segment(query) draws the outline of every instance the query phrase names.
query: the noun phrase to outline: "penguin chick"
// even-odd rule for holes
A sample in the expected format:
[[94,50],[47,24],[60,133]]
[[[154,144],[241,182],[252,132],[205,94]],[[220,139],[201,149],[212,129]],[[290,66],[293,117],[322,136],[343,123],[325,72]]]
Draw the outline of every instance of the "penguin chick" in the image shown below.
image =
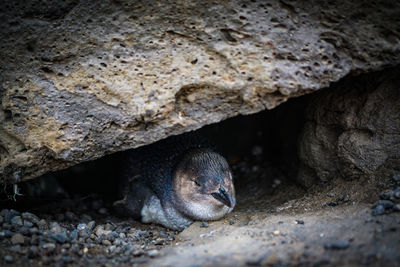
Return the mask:
[[139,219],[145,223],[157,223],[174,230],[182,230],[189,226],[194,220],[217,220],[233,210],[236,203],[231,171],[225,158],[215,151],[211,145],[195,134],[184,134],[184,135],[172,137],[149,146],[134,150],[125,155],[128,159],[123,183],[124,199],[115,203],[115,206],[120,213]]

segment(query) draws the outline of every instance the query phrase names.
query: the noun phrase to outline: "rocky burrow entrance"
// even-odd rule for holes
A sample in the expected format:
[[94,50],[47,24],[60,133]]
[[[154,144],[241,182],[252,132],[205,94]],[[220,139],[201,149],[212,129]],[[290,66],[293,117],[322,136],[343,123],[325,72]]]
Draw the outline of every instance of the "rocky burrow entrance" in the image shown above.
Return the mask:
[[3,263],[19,265],[74,265],[83,264],[159,266],[234,266],[257,265],[395,265],[399,260],[400,241],[399,237],[400,223],[399,202],[400,194],[400,90],[399,69],[392,69],[383,72],[348,78],[316,94],[291,100],[276,109],[250,116],[234,118],[215,125],[204,127],[199,132],[213,140],[227,157],[234,173],[238,204],[233,213],[216,222],[197,222],[182,232],[174,232],[155,225],[144,225],[127,218],[115,217],[111,205],[116,197],[116,164],[119,158],[112,155],[93,162],[89,162],[18,185],[15,191],[5,190],[2,197],[0,220],[0,252]]

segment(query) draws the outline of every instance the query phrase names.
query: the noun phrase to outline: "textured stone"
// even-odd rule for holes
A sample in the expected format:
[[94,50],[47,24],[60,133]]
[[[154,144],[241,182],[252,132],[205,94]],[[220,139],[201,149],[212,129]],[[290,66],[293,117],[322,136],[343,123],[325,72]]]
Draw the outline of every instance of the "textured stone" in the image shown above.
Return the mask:
[[[0,177],[16,182],[113,152],[148,144],[171,135],[188,131],[240,114],[248,114],[272,108],[292,97],[302,95],[322,88],[352,72],[370,71],[400,62],[399,31],[400,3],[396,1],[270,1],[149,1],[144,4],[140,1],[76,1],[72,0],[47,2],[30,0],[22,2],[2,1],[0,5],[0,74]],[[351,146],[360,133],[356,130],[344,133],[341,140]],[[370,137],[366,134],[358,145],[366,146]],[[376,161],[375,168],[387,157],[383,154]],[[316,135],[324,134],[324,127],[315,130]],[[348,159],[358,156],[348,155]]]
[[337,84],[333,90],[328,90],[314,95],[308,106],[307,115],[307,121],[304,127],[299,143],[299,153],[301,164],[298,180],[306,186],[312,185],[315,180],[328,181],[336,177],[347,179],[354,179],[362,176],[383,181],[383,177],[389,180],[397,171],[400,165],[400,82],[400,68],[395,68],[384,73],[380,72],[369,75],[363,75],[355,79],[348,79]]

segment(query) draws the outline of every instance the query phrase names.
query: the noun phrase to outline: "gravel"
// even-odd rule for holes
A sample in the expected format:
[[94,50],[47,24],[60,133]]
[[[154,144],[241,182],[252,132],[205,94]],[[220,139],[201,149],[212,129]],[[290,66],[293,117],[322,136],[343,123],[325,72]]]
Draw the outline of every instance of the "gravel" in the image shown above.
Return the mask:
[[104,209],[108,210],[103,201],[95,200],[85,209],[81,210],[77,207],[82,207],[82,203],[66,204],[57,204],[57,210],[48,212],[39,208],[40,213],[21,212],[11,209],[4,209],[0,211],[0,255],[3,259],[3,263],[20,265],[21,264],[40,265],[94,265],[113,266],[119,263],[142,263],[147,262],[149,258],[154,258],[160,255],[159,250],[164,246],[170,246],[175,239],[177,232],[168,230],[161,227],[141,224],[131,219],[124,220],[114,217],[107,211],[107,215],[99,214],[99,210]]
[[332,241],[325,244],[324,247],[326,249],[330,249],[339,250],[346,249],[350,246],[350,242],[346,240],[344,241],[341,240],[337,241]]

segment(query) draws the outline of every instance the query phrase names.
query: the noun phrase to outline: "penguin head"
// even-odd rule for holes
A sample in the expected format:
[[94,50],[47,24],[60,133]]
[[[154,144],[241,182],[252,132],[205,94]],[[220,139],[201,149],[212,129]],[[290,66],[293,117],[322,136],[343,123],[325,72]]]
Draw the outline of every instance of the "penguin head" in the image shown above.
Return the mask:
[[223,156],[209,149],[194,149],[185,153],[175,169],[173,181],[173,190],[179,211],[192,219],[201,220],[215,220],[220,218],[232,211],[236,203],[235,194],[231,171],[227,162]]

